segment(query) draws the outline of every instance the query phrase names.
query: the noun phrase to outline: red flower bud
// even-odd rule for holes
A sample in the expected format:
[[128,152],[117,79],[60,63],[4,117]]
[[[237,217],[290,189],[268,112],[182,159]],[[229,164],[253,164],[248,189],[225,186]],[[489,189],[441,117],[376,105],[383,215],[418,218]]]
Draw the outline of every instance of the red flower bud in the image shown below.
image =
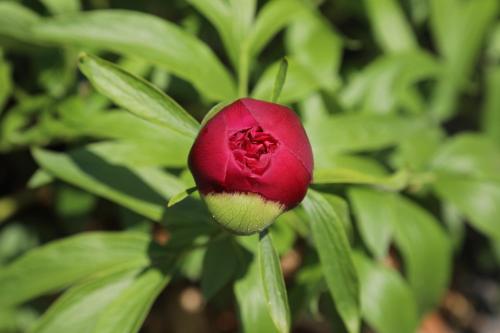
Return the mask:
[[202,128],[190,152],[189,159],[189,167],[199,189],[216,220],[226,228],[240,234],[248,234],[264,229],[281,213],[298,205],[304,197],[311,179],[313,167],[313,158],[310,144],[299,119],[293,111],[284,106],[248,98],[244,98],[236,101],[219,112]]

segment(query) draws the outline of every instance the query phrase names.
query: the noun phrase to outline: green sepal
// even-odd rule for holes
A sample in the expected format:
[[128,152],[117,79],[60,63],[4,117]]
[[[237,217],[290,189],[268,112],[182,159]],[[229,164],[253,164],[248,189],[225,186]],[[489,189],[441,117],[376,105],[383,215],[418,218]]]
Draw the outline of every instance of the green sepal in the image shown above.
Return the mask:
[[209,210],[217,223],[227,230],[235,234],[242,235],[248,235],[256,233],[263,230],[272,224],[278,216],[284,212],[284,206],[279,203],[266,200],[261,195],[250,193],[214,193],[203,196]]

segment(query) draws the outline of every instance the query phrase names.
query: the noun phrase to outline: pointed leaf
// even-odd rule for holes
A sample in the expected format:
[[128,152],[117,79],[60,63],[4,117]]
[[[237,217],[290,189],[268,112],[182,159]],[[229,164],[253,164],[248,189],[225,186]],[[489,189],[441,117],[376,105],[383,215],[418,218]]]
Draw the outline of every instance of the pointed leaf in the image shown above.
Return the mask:
[[274,247],[270,233],[266,230],[261,232],[259,240],[259,252],[258,252],[260,271],[265,298],[272,320],[280,332],[285,333],[289,332],[291,326],[290,311],[288,301],[287,293],[278,255]]
[[194,138],[198,131],[199,125],[193,117],[191,116],[171,98],[149,83],[127,72],[111,63],[90,55],[82,55],[79,62],[79,66],[82,71],[98,91],[110,99],[118,105],[128,110],[139,117],[169,128]]
[[360,307],[358,278],[355,270],[351,255],[351,250],[344,225],[341,221],[339,215],[334,208],[322,194],[310,189],[303,203],[304,208],[308,216],[317,252],[318,252],[324,276],[336,307],[347,328],[350,333],[355,333],[359,331],[360,323]]
[[112,51],[133,57],[140,58],[160,66],[170,72],[190,82],[202,93],[209,98],[221,100],[233,98],[235,94],[235,87],[230,75],[214,54],[209,47],[192,35],[182,30],[174,24],[152,15],[137,12],[122,10],[97,10],[71,15],[63,15],[53,18],[44,20],[33,27],[33,33],[41,40],[62,45],[71,45]]

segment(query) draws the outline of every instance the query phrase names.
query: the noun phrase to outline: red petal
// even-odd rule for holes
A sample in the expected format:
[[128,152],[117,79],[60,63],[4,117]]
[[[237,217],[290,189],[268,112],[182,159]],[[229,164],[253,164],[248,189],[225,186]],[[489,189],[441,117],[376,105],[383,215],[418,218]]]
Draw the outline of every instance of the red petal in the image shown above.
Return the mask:
[[272,103],[246,98],[240,101],[248,110],[263,129],[264,131],[269,133],[279,141],[290,149],[303,164],[310,174],[313,168],[313,159],[311,147],[307,136],[298,116],[291,110],[287,107]]
[[224,183],[225,179],[227,165],[230,152],[228,148],[226,129],[226,125],[223,117],[216,116],[208,122],[206,126],[201,130],[189,154],[189,167],[201,192],[206,193],[214,191],[221,191],[220,186]]

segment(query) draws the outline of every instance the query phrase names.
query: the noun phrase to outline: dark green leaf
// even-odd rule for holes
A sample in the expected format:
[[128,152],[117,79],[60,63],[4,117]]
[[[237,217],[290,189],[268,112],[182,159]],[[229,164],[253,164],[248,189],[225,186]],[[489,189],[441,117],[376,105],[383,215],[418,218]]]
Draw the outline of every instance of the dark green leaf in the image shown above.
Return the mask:
[[236,275],[238,264],[238,249],[231,239],[227,238],[211,243],[208,247],[203,260],[203,266],[201,280],[201,287],[205,299],[209,300]]
[[42,168],[54,176],[97,195],[107,198],[151,219],[157,221],[162,217],[167,198],[176,194],[185,187],[178,179],[157,169],[149,168],[141,168],[131,169],[109,163],[106,158],[95,154],[85,149],[74,151],[69,154],[59,153],[38,149],[33,152],[35,158]]

